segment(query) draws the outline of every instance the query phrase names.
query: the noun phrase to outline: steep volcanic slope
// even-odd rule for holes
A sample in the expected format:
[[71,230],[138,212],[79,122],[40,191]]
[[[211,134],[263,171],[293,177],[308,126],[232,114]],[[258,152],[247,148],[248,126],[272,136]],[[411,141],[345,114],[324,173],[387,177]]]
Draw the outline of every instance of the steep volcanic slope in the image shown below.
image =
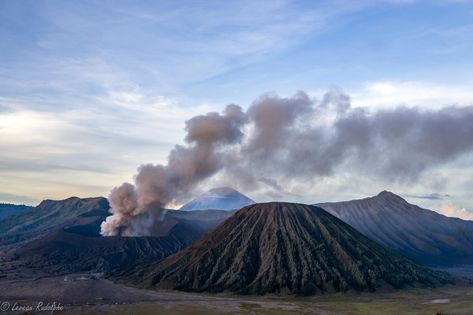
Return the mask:
[[389,285],[397,288],[409,285],[436,285],[447,281],[446,275],[428,270],[388,251],[364,236],[345,223],[320,208],[301,204],[279,203],[268,203],[249,206],[242,209],[203,238],[189,247],[153,265],[141,265],[116,277],[121,280],[138,286],[156,288],[168,288],[189,291],[202,291],[217,292],[226,290],[238,293],[251,294],[279,293],[286,294],[313,294],[336,291],[374,289],[380,286]]
[[217,209],[222,210],[236,210],[249,205],[256,203],[246,196],[232,188],[226,187],[212,189],[200,196],[194,199],[180,208],[180,210],[190,211],[197,210]]
[[84,198],[73,197],[63,200],[46,200],[42,202],[37,206],[29,209],[17,215],[11,216],[0,221],[0,245],[4,245],[35,238],[42,236],[46,233],[66,225],[74,224],[75,220],[88,212],[94,211],[104,214],[108,212],[109,206],[108,201],[104,198],[100,197],[94,198]]
[[419,263],[435,266],[458,264],[473,264],[473,222],[459,219],[446,217],[435,212],[410,204],[402,198],[390,192],[384,191],[374,197],[343,202],[325,203],[317,205],[346,222],[365,235],[384,246],[404,255]]

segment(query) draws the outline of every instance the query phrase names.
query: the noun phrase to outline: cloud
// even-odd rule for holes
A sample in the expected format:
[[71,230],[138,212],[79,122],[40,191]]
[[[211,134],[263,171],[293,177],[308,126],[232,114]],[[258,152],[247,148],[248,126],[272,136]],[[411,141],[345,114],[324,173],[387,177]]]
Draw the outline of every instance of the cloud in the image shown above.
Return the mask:
[[[328,182],[327,174],[334,178],[343,173],[332,187],[346,185],[344,175],[355,172],[371,174],[369,167],[347,158],[361,143],[348,150],[333,151],[347,156],[335,156],[333,161],[323,162],[326,156],[318,155],[315,161],[304,155],[313,151],[307,143],[321,141],[321,152],[328,154],[326,142],[349,136],[333,124],[343,115],[350,116],[358,106],[368,111],[363,119],[370,123],[371,110],[395,108],[400,104],[426,111],[440,109],[448,105],[467,106],[471,104],[473,87],[460,77],[469,70],[464,63],[469,54],[471,26],[464,24],[461,16],[453,23],[416,23],[418,11],[409,11],[416,28],[407,19],[405,26],[416,39],[415,46],[395,37],[397,33],[389,28],[389,21],[369,10],[379,8],[379,1],[321,1],[303,4],[291,1],[246,1],[213,3],[165,4],[158,2],[143,4],[125,4],[66,2],[53,4],[41,3],[25,11],[26,3],[10,2],[0,9],[0,23],[4,32],[0,65],[0,162],[0,183],[8,192],[29,195],[34,198],[60,198],[72,194],[104,194],[116,183],[125,181],[139,163],[164,163],[171,148],[185,136],[182,122],[200,114],[220,110],[214,103],[223,99],[242,103],[261,91],[275,89],[283,93],[333,81],[353,88],[345,101],[343,93],[327,94],[327,107],[320,116],[310,112],[303,114],[314,119],[322,132],[334,128],[331,132],[313,133],[292,133],[296,129],[304,129],[302,115],[287,127],[293,136],[292,140],[274,137],[273,143],[293,141],[302,145],[293,152],[270,153],[270,158],[281,165],[280,171],[264,167],[287,192],[294,189],[305,195],[330,194],[319,186],[311,190],[304,188],[310,180]],[[398,57],[410,57],[398,64],[402,79],[410,76],[409,68],[431,78],[447,78],[451,83],[411,81],[399,81],[391,67],[384,69],[382,64],[354,56],[351,51],[364,51],[363,41],[378,40],[370,31],[359,38],[357,22],[380,24],[384,37],[394,38],[394,43],[386,44],[383,53],[398,53],[389,47],[411,47]],[[441,58],[450,61],[439,68],[410,63],[411,57],[418,58],[419,48],[443,50]],[[309,178],[302,166],[294,166],[295,171],[303,180],[290,180],[284,164],[285,155],[289,158],[301,157],[313,164],[310,168],[317,171],[317,177]],[[232,173],[238,173],[242,189],[257,189],[259,174],[244,173],[247,165],[233,164]],[[420,177],[445,164],[445,158],[435,163],[428,162]],[[398,183],[377,175],[367,186]],[[388,161],[366,160],[380,173]],[[410,5],[410,0],[387,0],[383,3]],[[461,182],[465,175],[460,173],[455,179],[443,174],[450,182]],[[425,43],[425,28],[435,44]],[[255,137],[248,124],[241,132]],[[309,102],[324,108],[322,100],[315,102],[310,95]],[[272,152],[271,147],[259,148],[260,160],[263,151]],[[429,62],[432,56],[428,53],[420,57]],[[377,145],[380,141],[359,137]],[[372,80],[360,88],[357,83]],[[410,163],[401,159],[403,169]],[[459,84],[452,83],[452,73]],[[423,159],[418,155],[412,164]],[[251,146],[246,136],[244,145]],[[364,188],[350,186],[353,191]],[[458,53],[459,45],[465,55]],[[331,99],[335,95],[341,99]]]
[[408,81],[379,81],[366,83],[359,89],[350,92],[353,107],[377,108],[391,108],[396,106],[403,105],[428,109],[439,109],[449,105],[466,106],[473,104],[473,90],[471,85],[451,85],[428,82]]
[[15,194],[3,193],[0,192],[0,202],[7,203],[19,204],[36,205],[38,202],[38,200],[33,199],[26,196],[16,195]]
[[[46,6],[36,13],[47,15],[48,24],[55,32],[40,32],[37,44],[41,47],[40,52],[56,52],[52,55],[55,60],[58,52],[75,57],[68,60],[66,70],[73,64],[80,64],[82,60],[98,63],[97,71],[88,71],[72,70],[81,74],[80,81],[100,81],[106,84],[108,77],[114,85],[121,78],[149,87],[146,83],[150,80],[163,91],[172,90],[184,83],[199,82],[256,62],[270,54],[281,53],[301,42],[311,33],[324,28],[330,18],[345,12],[340,6],[336,11],[334,6],[320,5],[301,11],[289,1],[256,2],[252,1],[241,1],[237,3],[204,3],[184,5],[165,5],[158,3],[136,5],[132,3],[119,6],[112,6],[105,4],[93,4],[85,7],[94,11],[93,15],[80,4],[60,4],[53,6]],[[61,77],[63,65],[56,66],[49,54],[40,55],[42,65],[52,65],[52,77]],[[94,30],[96,36],[84,36],[90,30]],[[38,56],[31,55],[32,60],[39,60]],[[123,46],[123,38],[126,38],[127,45]],[[118,77],[108,76],[116,72]],[[92,61],[89,56],[94,56]]]
[[440,208],[438,212],[445,215],[446,216],[451,217],[455,217],[460,218],[466,220],[473,220],[473,213],[469,211],[464,208],[457,207],[451,204],[447,203],[444,203]]
[[[105,95],[98,97],[89,96],[87,106],[80,107],[76,106],[52,109],[54,106],[44,106],[28,99],[4,97],[0,99],[0,106],[8,109],[0,113],[0,173],[0,185],[12,193],[20,192],[34,199],[67,197],[71,194],[82,196],[106,194],[113,182],[125,180],[130,172],[136,168],[136,164],[145,161],[165,160],[167,152],[184,134],[182,120],[210,110],[212,106],[205,104],[188,108],[179,105],[173,100],[138,89],[111,90]],[[38,182],[43,183],[38,190]]]
[[[222,113],[213,112],[193,117],[186,121],[185,145],[176,145],[169,153],[167,164],[147,164],[140,166],[133,185],[125,183],[113,190],[110,196],[113,216],[102,225],[103,235],[116,235],[121,232],[136,233],[135,220],[142,222],[142,214],[180,202],[196,186],[220,173],[232,180],[232,184],[242,182],[248,187],[270,186],[274,191],[265,192],[266,196],[279,196],[283,193],[280,181],[300,180],[304,181],[310,178],[326,178],[349,169],[360,176],[403,182],[415,182],[426,170],[455,161],[466,154],[473,152],[473,106],[461,107],[447,107],[437,110],[428,110],[401,106],[389,109],[371,110],[351,107],[350,97],[339,90],[333,90],[326,93],[320,101],[310,98],[307,93],[300,91],[289,97],[281,97],[273,93],[265,94],[255,100],[245,112],[238,106],[233,104],[227,105]],[[439,199],[440,195],[433,194],[423,199]]]
[[450,195],[446,194],[432,193],[431,194],[425,195],[413,195],[409,194],[405,196],[408,197],[419,199],[438,200],[442,200],[450,198]]
[[[238,159],[251,174],[276,174],[289,178],[297,177],[330,176],[345,166],[362,173],[404,181],[413,180],[425,170],[436,165],[453,161],[458,157],[473,150],[473,126],[470,122],[473,117],[473,107],[448,107],[438,110],[428,110],[416,108],[404,107],[369,111],[344,105],[344,110],[335,115],[324,103],[326,95],[319,104],[301,92],[289,98],[280,98],[276,96],[264,96],[253,103],[248,110],[249,119],[252,124],[253,132],[243,145],[241,155]],[[348,96],[340,96],[340,91],[332,91],[330,98],[347,102]]]

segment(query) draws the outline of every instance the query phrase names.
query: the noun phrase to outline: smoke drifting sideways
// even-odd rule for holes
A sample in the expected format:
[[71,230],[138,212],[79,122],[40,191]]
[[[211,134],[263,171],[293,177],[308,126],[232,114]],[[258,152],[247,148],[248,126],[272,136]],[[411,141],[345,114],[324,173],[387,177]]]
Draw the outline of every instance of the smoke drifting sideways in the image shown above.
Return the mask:
[[413,181],[426,169],[449,162],[473,151],[473,106],[460,107],[450,106],[438,110],[404,107],[376,110],[352,107],[349,96],[338,90],[326,92],[321,100],[312,99],[305,92],[299,92],[291,97],[280,97],[274,94],[265,94],[253,102],[245,112],[238,105],[228,105],[222,113],[211,113],[194,117],[185,123],[187,146],[176,145],[170,154],[166,165],[143,165],[139,168],[134,184],[125,183],[113,189],[109,197],[112,213],[102,225],[102,235],[147,235],[149,228],[163,213],[162,208],[171,203],[178,201],[202,181],[220,173],[233,180],[249,187],[270,182],[272,187],[284,187],[277,180],[331,176],[342,167],[391,180]]

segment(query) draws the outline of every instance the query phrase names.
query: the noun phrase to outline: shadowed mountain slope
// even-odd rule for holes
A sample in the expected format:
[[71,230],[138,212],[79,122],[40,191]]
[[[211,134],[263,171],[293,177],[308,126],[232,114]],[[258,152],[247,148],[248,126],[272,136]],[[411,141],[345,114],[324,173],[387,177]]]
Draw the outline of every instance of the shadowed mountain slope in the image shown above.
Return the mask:
[[266,203],[245,207],[191,246],[161,261],[151,265],[142,265],[114,276],[122,281],[142,287],[175,289],[187,291],[205,291],[212,292],[229,291],[245,294],[264,294],[269,293],[292,294],[315,294],[351,290],[373,290],[379,287],[388,286],[398,288],[406,286],[434,286],[448,281],[446,276],[419,266],[389,251],[367,238],[345,223],[318,207],[299,204],[283,203]]
[[43,236],[48,232],[67,225],[73,225],[77,219],[85,218],[80,216],[82,216],[89,212],[107,215],[109,207],[108,200],[102,197],[92,198],[85,198],[71,197],[64,200],[44,200],[38,206],[30,208],[23,212],[17,215],[11,216],[0,221],[0,245],[10,244]]
[[473,264],[473,221],[462,220],[457,218],[450,218],[433,211],[424,209],[409,203],[398,195],[384,191],[376,196],[368,198],[343,202],[325,203],[317,205],[349,224],[368,237],[384,246],[408,257],[419,263],[434,266],[461,264]]
[[107,272],[111,270],[125,268],[138,263],[159,260],[186,247],[205,233],[185,223],[181,222],[172,227],[165,236],[157,237],[124,237],[116,236],[112,237],[88,236],[63,230],[57,231],[43,238],[33,241],[10,253],[10,257],[5,264],[1,265],[2,273],[7,271],[9,265],[18,270],[25,268],[44,274],[57,275],[80,272]]
[[30,206],[22,205],[20,205],[6,203],[0,203],[0,220],[1,220],[14,215],[17,215],[33,207]]
[[212,189],[191,201],[180,208],[180,210],[190,211],[197,210],[217,209],[222,210],[237,210],[248,205],[256,203],[246,196],[232,188],[226,187]]

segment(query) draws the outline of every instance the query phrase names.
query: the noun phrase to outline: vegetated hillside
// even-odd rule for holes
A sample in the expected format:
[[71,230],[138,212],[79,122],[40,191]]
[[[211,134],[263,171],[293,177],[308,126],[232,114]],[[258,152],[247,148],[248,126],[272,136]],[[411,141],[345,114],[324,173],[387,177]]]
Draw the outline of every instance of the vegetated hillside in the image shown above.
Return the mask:
[[245,206],[256,203],[246,196],[232,188],[228,187],[221,187],[212,189],[191,201],[180,208],[180,210],[190,211],[197,210],[217,209],[222,210],[237,210]]
[[269,293],[292,294],[314,294],[352,290],[374,290],[379,287],[434,286],[448,282],[448,277],[443,273],[438,273],[417,265],[412,262],[385,249],[350,226],[322,209],[314,206],[286,203],[266,203],[249,206],[242,209],[204,237],[189,247],[154,264],[141,265],[122,273],[115,274],[115,278],[126,283],[147,288],[163,288],[190,291],[203,291],[212,292],[229,291],[246,294],[264,294]]
[[8,217],[0,221],[0,245],[10,244],[43,236],[48,232],[63,226],[74,224],[74,221],[83,214],[92,211],[99,212],[103,214],[108,213],[109,205],[107,199],[102,197],[92,198],[84,198],[73,197],[63,200],[44,200],[37,206],[29,209],[17,215]]
[[17,215],[33,207],[30,206],[13,204],[5,203],[0,203],[0,220],[4,219],[11,216]]
[[383,191],[376,196],[368,198],[343,202],[323,203],[317,205],[346,222],[368,237],[384,246],[408,257],[419,263],[432,266],[442,266],[460,264],[473,264],[473,221],[470,221],[447,217],[431,210],[427,210],[411,204],[399,196],[387,191]]

